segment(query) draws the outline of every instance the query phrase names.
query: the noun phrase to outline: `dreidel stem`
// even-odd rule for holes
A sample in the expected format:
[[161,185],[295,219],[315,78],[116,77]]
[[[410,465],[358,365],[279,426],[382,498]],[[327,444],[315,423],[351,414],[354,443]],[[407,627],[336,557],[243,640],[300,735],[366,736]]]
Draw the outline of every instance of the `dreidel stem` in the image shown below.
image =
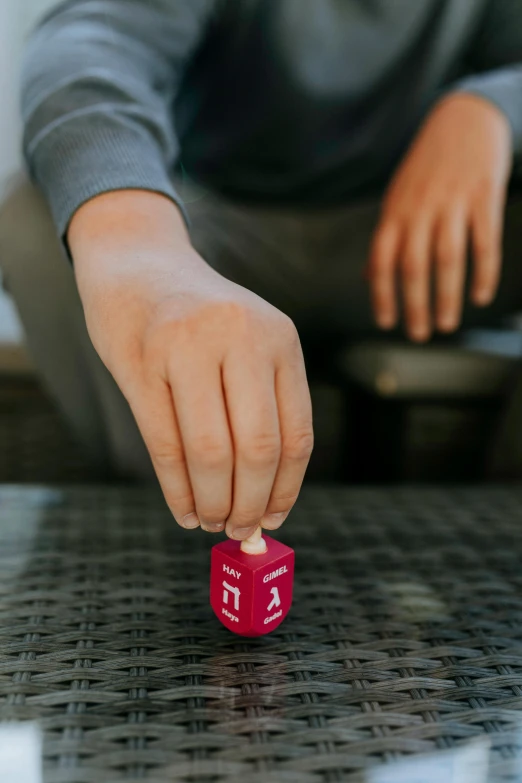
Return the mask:
[[240,549],[243,553],[256,555],[264,554],[267,550],[267,546],[262,534],[262,527],[259,525],[251,536],[241,541]]

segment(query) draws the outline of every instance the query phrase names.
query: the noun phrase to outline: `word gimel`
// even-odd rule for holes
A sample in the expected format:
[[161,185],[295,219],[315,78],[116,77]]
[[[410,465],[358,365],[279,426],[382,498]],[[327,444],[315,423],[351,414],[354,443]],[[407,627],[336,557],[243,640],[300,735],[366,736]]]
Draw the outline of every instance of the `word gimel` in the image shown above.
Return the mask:
[[263,578],[263,582],[266,583],[279,576],[283,574],[283,573],[287,573],[287,568],[285,564],[278,569],[265,575]]

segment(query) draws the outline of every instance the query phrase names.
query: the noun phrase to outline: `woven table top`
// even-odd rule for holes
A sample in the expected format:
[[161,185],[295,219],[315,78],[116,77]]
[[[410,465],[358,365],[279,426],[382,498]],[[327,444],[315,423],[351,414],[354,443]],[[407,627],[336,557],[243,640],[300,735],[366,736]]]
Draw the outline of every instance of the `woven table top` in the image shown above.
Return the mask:
[[[208,602],[209,550],[218,539],[198,531],[179,530],[155,492],[114,488],[22,489],[0,489],[0,719],[38,721],[43,731],[46,783],[111,783],[115,781],[234,783],[353,781],[372,783],[522,781],[522,489],[306,489],[279,537],[297,550],[294,605],[286,621],[272,634],[252,641],[238,637],[221,627]],[[440,761],[439,772],[454,754],[486,747],[489,777],[428,776],[433,759]],[[408,775],[401,763],[413,758],[415,775]]]

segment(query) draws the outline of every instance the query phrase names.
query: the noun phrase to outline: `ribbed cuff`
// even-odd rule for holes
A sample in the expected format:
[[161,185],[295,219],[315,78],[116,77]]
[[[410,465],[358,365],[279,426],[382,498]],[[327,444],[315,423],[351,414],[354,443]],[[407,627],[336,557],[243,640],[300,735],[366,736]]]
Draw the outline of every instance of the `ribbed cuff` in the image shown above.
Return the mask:
[[44,193],[49,203],[59,235],[64,240],[71,219],[80,206],[96,196],[106,192],[125,189],[141,189],[159,193],[168,197],[179,206],[188,224],[188,219],[181,200],[171,182],[167,166],[160,148],[155,139],[144,131],[105,116],[99,117],[90,116],[71,120],[47,134],[30,154],[32,175]]
[[452,91],[460,91],[474,94],[491,102],[504,113],[511,127],[512,133],[514,153],[518,158],[522,153],[522,65],[480,74],[473,75],[462,80],[452,87]]

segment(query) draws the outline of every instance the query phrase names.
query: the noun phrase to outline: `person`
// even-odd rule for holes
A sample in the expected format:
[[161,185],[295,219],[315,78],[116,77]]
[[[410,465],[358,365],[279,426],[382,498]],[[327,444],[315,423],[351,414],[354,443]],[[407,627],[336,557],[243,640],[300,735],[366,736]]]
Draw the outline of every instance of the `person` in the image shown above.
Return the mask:
[[[26,55],[22,92],[25,154],[30,175],[43,197],[28,183],[17,186],[0,219],[0,252],[7,287],[15,297],[37,365],[79,435],[99,461],[106,456],[124,473],[144,476],[152,465],[175,519],[186,528],[200,527],[243,539],[260,525],[269,530],[280,527],[298,496],[313,442],[311,406],[298,330],[337,330],[346,335],[396,327],[401,318],[408,336],[417,342],[514,311],[522,302],[522,277],[518,268],[520,205],[516,196],[506,204],[510,176],[522,150],[522,0],[205,0],[70,0],[53,8],[34,33]],[[468,246],[473,279],[466,287]]]

